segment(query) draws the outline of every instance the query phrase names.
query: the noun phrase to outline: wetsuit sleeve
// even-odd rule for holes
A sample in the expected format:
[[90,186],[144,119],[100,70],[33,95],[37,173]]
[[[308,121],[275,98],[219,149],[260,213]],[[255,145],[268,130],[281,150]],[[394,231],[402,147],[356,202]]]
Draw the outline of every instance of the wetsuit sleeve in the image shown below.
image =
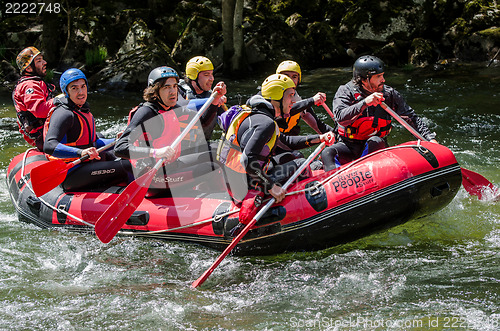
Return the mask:
[[242,152],[241,162],[249,176],[255,181],[259,183],[267,190],[271,189],[274,183],[267,175],[263,168],[265,164],[263,161],[262,151],[266,149],[266,143],[272,138],[275,131],[275,124],[271,121],[267,121],[253,126],[248,130],[252,130],[249,134],[249,138],[247,139],[247,143]]
[[135,146],[134,143],[138,136],[139,131],[142,124],[156,115],[154,111],[148,107],[143,106],[137,110],[126,129],[124,131],[122,135],[118,140],[115,146],[114,151],[116,156],[122,158],[129,159],[132,157],[129,155],[133,154],[135,158],[149,157],[150,152],[151,148],[144,146]]
[[363,99],[357,101],[354,96],[346,85],[341,85],[337,91],[333,101],[333,111],[335,119],[337,123],[343,126],[347,126],[351,124],[359,117],[363,114],[363,110],[367,107],[366,106]]
[[304,111],[314,105],[314,100],[311,96],[311,98],[304,99],[294,103],[291,110],[291,113],[296,113]]
[[[306,109],[306,113],[303,115],[310,117],[315,127],[312,127],[316,132],[325,133],[333,131],[333,128],[328,125],[320,120],[317,115],[311,107],[310,107]],[[305,118],[303,119],[307,122]],[[311,126],[309,123],[308,124]]]
[[394,111],[400,115],[404,117],[406,121],[422,135],[425,139],[430,140],[435,138],[436,134],[430,131],[428,127],[420,117],[416,115],[415,111],[408,105],[398,91],[392,89],[390,104],[389,104]]
[[66,140],[67,130],[73,127],[74,118],[72,112],[62,109],[58,109],[52,114],[49,127],[45,138],[44,147],[44,152],[55,157],[62,158],[71,158],[80,157],[82,150],[74,147],[68,146],[63,143]]
[[[35,117],[40,118],[46,118],[49,112],[54,106],[53,99],[46,100],[46,96],[47,92],[43,87],[45,83],[39,82],[38,83],[30,84],[25,88],[23,102],[27,110],[31,112]],[[30,89],[34,91],[30,93],[26,93]]]
[[95,142],[95,147],[98,148],[105,146],[105,145],[109,144],[115,140],[112,138],[98,138]]
[[319,135],[295,136],[284,135],[282,134],[279,138],[282,143],[283,143],[293,150],[301,149],[309,147],[315,145],[319,144],[317,143],[312,143],[311,141],[319,138]]

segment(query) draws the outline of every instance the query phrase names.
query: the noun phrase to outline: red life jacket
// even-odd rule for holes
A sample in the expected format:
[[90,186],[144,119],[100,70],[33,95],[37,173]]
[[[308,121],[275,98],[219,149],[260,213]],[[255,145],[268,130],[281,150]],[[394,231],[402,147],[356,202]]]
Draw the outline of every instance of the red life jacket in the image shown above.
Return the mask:
[[[163,129],[161,133],[158,138],[154,139],[149,132],[143,131],[138,140],[134,142],[134,146],[149,146],[152,148],[160,148],[171,145],[174,141],[181,133],[179,121],[175,112],[171,109],[167,111],[162,109],[160,109],[155,111],[157,111],[163,122]],[[176,153],[174,158],[178,158],[181,152],[180,143],[176,148]],[[134,167],[137,165],[137,160],[131,157],[131,162]],[[141,105],[145,106],[142,104],[131,110],[132,117],[135,112]],[[157,121],[161,120],[155,116],[151,120]],[[129,120],[132,118],[129,116]]]
[[[73,141],[68,141],[64,143],[65,145],[83,149],[93,146],[96,139],[96,132],[95,121],[93,116],[91,112],[83,112],[77,109],[70,109],[77,117],[79,121],[81,130],[79,134],[77,139]],[[50,111],[44,125],[43,135],[44,141],[50,124],[50,120],[54,112],[58,107],[56,107]],[[66,162],[70,162],[78,158],[65,158],[61,160]],[[61,159],[47,154],[46,155],[49,160]],[[69,107],[64,104],[60,106],[69,109]]]
[[[385,137],[390,133],[392,126],[390,117],[386,118],[379,117],[382,114],[386,114],[381,106],[376,106],[372,116],[363,115],[355,120],[353,123],[345,127],[339,124],[337,129],[340,136],[351,139],[364,141],[373,136]],[[360,91],[350,81],[347,85],[353,94],[355,99],[359,101],[363,98]],[[364,112],[368,113],[370,106]]]

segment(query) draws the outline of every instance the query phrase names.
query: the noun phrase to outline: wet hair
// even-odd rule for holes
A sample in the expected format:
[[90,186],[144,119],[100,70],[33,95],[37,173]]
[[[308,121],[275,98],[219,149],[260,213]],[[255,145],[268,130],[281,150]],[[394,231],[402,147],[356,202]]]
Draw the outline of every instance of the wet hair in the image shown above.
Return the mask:
[[159,91],[165,84],[168,78],[163,78],[165,79],[160,79],[158,80],[151,86],[146,87],[143,92],[143,98],[145,101],[152,102],[158,102],[159,100]]
[[[367,78],[364,78],[358,75],[352,79],[353,83],[358,87],[362,87],[362,81]],[[371,78],[369,77],[368,77],[369,80]]]

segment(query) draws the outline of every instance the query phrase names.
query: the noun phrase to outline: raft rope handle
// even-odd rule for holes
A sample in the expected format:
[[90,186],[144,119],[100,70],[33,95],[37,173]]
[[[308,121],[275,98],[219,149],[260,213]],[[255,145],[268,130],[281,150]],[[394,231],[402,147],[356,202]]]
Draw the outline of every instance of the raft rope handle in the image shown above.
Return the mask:
[[[84,224],[91,227],[95,227],[95,225],[91,223],[85,221],[60,208],[66,208],[65,207],[65,205],[59,206],[62,207],[58,208],[50,204],[40,197],[37,197],[41,202],[49,208],[58,213],[62,213],[76,221]],[[21,180],[25,180],[26,186],[32,193],[36,195],[33,190],[31,185],[31,181],[29,184],[26,180],[24,173],[27,156],[31,150],[36,150],[36,148],[29,148],[25,153],[23,157],[23,160],[21,170]]]
[[[145,232],[141,232],[119,231],[120,234],[128,235],[149,234],[174,231],[205,224],[233,214],[239,212],[240,208],[226,213],[216,215],[212,218],[208,219],[195,223],[175,228],[163,230],[151,231]],[[78,217],[68,212],[64,209],[66,205],[59,206],[59,208],[52,205],[40,197],[38,198],[41,202],[49,208],[57,212],[58,213],[62,213],[76,221],[91,227],[95,227],[95,224],[89,223]],[[31,148],[26,151],[23,157],[21,172],[21,178],[32,193],[35,194],[30,184],[26,179],[24,173],[27,156],[29,152],[37,148]]]
[[[396,146],[390,147],[373,152],[354,161],[343,169],[336,172],[327,178],[308,188],[303,189],[286,193],[285,196],[289,196],[310,191],[319,189],[320,185],[324,185],[329,181],[361,162],[368,158],[388,150],[403,148],[410,148],[417,147],[422,150],[423,153],[429,151],[421,145],[421,140],[418,140],[417,145],[412,145]],[[176,231],[205,224],[236,213],[240,211],[240,209],[235,209],[235,210],[220,214],[208,219],[198,222],[170,229],[143,232],[127,231],[119,231],[118,234],[123,235],[136,236]],[[91,227],[95,227],[95,225],[87,222],[71,214],[64,210],[55,207],[46,202],[41,198],[39,198],[45,205],[57,212],[62,213],[75,220]],[[29,151],[36,149],[33,148],[26,151],[23,159],[23,163],[21,173],[23,179],[24,177],[24,170],[25,160]],[[30,185],[27,182],[27,187],[34,193]],[[270,200],[266,198],[263,202]]]

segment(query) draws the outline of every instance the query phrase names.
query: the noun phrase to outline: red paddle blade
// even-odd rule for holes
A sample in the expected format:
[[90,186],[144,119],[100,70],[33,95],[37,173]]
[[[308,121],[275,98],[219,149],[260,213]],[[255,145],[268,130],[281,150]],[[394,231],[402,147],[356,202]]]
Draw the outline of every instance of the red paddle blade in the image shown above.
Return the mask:
[[150,184],[157,171],[158,170],[153,168],[145,174],[129,184],[125,189],[98,219],[95,225],[95,231],[97,236],[103,243],[107,243],[113,239],[118,232],[131,216],[144,199]]
[[258,218],[253,218],[251,222],[247,224],[239,234],[235,237],[231,243],[221,254],[217,259],[211,266],[211,267],[204,272],[197,280],[192,283],[191,288],[195,288],[199,286],[205,282],[205,281],[222,261],[232,250],[246,234],[255,223],[257,222]]
[[55,160],[40,165],[36,167],[31,170],[30,175],[32,185],[34,193],[39,197],[47,193],[60,184],[65,180],[68,170],[73,167],[73,163],[66,163],[60,160]]
[[462,184],[467,192],[472,195],[476,196],[481,200],[485,199],[489,200],[492,199],[497,200],[500,196],[500,190],[488,180],[483,176],[477,173],[467,169],[461,167],[462,175]]

